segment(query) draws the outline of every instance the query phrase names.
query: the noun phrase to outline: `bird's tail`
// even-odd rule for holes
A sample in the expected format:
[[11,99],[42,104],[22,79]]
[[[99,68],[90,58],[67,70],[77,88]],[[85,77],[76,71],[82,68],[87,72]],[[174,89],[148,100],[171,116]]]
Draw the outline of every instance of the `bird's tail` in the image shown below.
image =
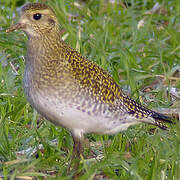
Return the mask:
[[138,103],[132,99],[128,97],[124,97],[124,101],[128,108],[128,113],[134,116],[139,120],[142,122],[143,122],[155,125],[161,128],[162,129],[167,129],[167,125],[166,127],[165,123],[171,123],[175,124],[172,120],[172,118],[163,114],[159,113],[149,109],[142,105]]
[[124,96],[123,101],[126,106],[127,106],[128,110],[128,114],[130,114],[135,117],[136,117],[137,120],[142,122],[152,124],[159,127],[159,128],[163,129],[167,129],[167,127],[165,123],[170,123],[175,124],[172,120],[172,118],[163,114],[159,113],[149,109],[142,105],[138,103],[132,99],[127,96]]
[[168,123],[175,124],[175,122],[173,122],[171,117],[165,115],[154,111],[151,112],[153,113],[149,116],[152,117],[154,119],[154,123],[153,124],[161,128],[162,129],[167,129],[167,126],[163,123]]

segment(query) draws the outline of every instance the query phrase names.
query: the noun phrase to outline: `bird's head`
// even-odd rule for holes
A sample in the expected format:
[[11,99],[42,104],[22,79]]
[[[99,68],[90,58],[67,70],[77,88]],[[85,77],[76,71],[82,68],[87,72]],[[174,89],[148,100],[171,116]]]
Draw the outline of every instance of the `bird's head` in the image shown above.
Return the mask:
[[38,3],[27,3],[21,8],[20,13],[20,18],[17,24],[13,25],[5,31],[8,32],[20,29],[26,32],[29,37],[36,37],[41,36],[45,34],[50,34],[55,32],[59,29],[59,25],[58,21],[54,12],[51,8],[44,4]]

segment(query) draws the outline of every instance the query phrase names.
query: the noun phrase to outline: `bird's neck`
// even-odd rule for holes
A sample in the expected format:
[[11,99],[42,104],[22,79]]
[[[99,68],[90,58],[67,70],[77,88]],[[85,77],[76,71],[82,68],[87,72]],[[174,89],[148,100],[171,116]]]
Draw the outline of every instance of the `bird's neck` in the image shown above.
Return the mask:
[[49,61],[57,59],[55,58],[59,59],[59,58],[64,51],[66,45],[61,39],[60,35],[58,34],[45,34],[45,35],[33,37],[30,37],[28,40],[28,44],[27,48],[28,54],[28,60],[32,62],[30,63],[40,64],[38,65],[45,63],[42,61]]

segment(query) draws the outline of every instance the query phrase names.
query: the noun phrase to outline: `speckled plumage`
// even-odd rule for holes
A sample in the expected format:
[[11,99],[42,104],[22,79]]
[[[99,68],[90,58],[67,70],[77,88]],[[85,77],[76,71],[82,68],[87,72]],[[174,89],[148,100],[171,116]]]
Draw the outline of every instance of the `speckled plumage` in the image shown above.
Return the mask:
[[[14,25],[7,31],[11,31],[17,29],[21,29],[27,33],[28,37],[26,67],[24,77],[24,87],[27,98],[31,105],[42,115],[55,124],[60,125],[70,130],[73,135],[78,138],[81,139],[85,133],[113,134],[126,129],[131,125],[144,122],[160,126],[162,128],[166,127],[160,122],[170,122],[169,118],[163,115],[150,110],[134,101],[124,94],[120,88],[109,74],[93,62],[88,60],[79,53],[70,47],[61,40],[59,24],[54,12],[47,5],[38,3],[30,3],[23,6],[21,12],[21,17],[18,24]],[[39,19],[33,19],[36,14],[43,16]]]

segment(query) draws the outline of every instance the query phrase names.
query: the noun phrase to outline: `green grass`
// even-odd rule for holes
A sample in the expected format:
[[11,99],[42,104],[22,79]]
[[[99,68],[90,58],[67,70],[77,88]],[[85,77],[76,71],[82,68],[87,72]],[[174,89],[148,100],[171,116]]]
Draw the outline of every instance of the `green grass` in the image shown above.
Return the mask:
[[[52,0],[47,2],[56,12],[62,27],[66,31],[62,35],[66,42],[79,51],[85,56],[94,61],[111,73],[115,80],[122,88],[126,93],[131,94],[132,98],[153,109],[160,108],[180,108],[179,98],[174,98],[170,92],[172,88],[180,89],[179,71],[180,67],[180,4],[179,0],[168,1],[164,0],[158,1],[130,1],[127,8],[123,5],[121,1],[117,1],[113,4],[99,0],[90,0],[83,4],[81,1],[77,1],[80,5],[80,7],[74,4],[72,0],[67,1],[63,0],[59,1]],[[0,2],[0,176],[13,179],[18,176],[34,176],[42,180],[44,176],[50,179],[70,179],[67,176],[67,164],[70,160],[73,144],[70,134],[64,129],[60,127],[56,127],[48,122],[43,120],[31,106],[27,102],[23,93],[22,82],[24,67],[24,59],[26,52],[26,36],[21,32],[6,33],[5,31],[11,24],[15,22],[13,16],[17,15],[16,7],[26,2],[6,0]],[[93,159],[89,146],[85,148],[84,156],[81,162],[81,167],[85,172],[81,179],[148,179],[146,180],[155,179],[171,179],[175,180],[180,178],[180,129],[179,124],[170,126],[170,131],[163,131],[155,127],[143,124],[131,127],[126,131],[113,136],[103,135],[103,136],[91,134],[87,136],[90,142],[92,150],[98,155],[103,155],[104,157],[97,161]],[[163,13],[145,14],[154,6],[156,2],[159,2]],[[137,27],[139,21],[145,18],[145,25],[139,29]],[[171,79],[176,76],[176,80]]]

